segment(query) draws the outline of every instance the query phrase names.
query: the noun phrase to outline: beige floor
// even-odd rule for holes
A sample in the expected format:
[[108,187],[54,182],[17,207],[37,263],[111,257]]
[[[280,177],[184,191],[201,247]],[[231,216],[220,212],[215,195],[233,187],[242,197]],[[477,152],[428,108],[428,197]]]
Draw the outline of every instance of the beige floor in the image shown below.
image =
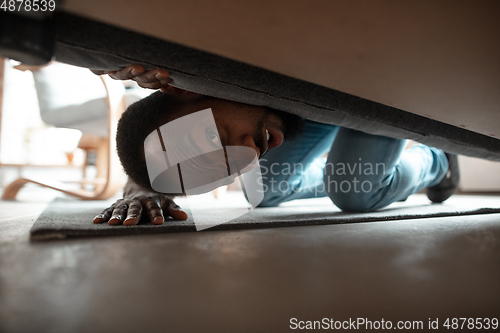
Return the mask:
[[188,233],[76,239],[34,243],[29,241],[29,229],[54,193],[23,191],[18,202],[0,202],[0,332],[290,332],[290,319],[307,320],[366,318],[373,321],[391,320],[394,326],[399,321],[421,321],[426,329],[429,321],[439,318],[440,326],[447,318],[458,317],[490,318],[498,315],[500,304],[500,214],[398,221],[254,230]]

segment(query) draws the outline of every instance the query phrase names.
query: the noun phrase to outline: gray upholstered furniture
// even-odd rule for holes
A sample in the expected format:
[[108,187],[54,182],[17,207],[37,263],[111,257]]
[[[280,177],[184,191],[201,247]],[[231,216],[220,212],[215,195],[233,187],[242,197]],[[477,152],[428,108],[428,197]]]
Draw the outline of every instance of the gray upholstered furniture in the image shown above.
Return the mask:
[[[55,60],[93,69],[118,69],[138,62],[147,68],[164,67],[170,71],[174,86],[200,93],[235,101],[266,106],[297,114],[308,119],[340,125],[370,133],[399,138],[408,138],[452,152],[496,161],[500,160],[500,48],[498,33],[500,29],[500,3],[494,0],[453,2],[397,2],[377,0],[356,3],[337,0],[326,1],[284,2],[278,0],[229,2],[222,0],[205,2],[146,0],[140,3],[117,0],[68,0],[60,5],[52,20],[44,21],[47,40],[53,40],[52,27],[55,22],[57,34],[54,52]],[[35,36],[24,23],[15,21],[3,25],[0,53],[7,55],[14,42],[8,33],[15,25],[17,30],[11,32],[29,38]]]
[[66,13],[58,13],[56,17],[58,28],[55,56],[58,61],[95,69],[105,69],[112,70],[136,63],[142,64],[147,68],[162,67],[170,70],[173,85],[188,90],[229,100],[258,105],[265,105],[276,109],[290,112],[312,120],[340,125],[373,134],[382,135],[398,138],[408,138],[455,153],[492,160],[500,161],[500,140],[496,138],[462,128],[345,93],[216,55],[137,33]]

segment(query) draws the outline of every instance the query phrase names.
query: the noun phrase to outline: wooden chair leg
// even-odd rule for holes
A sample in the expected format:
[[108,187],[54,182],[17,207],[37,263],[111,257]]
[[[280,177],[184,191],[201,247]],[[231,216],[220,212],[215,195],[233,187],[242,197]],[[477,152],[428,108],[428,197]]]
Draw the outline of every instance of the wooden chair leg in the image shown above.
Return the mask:
[[88,191],[82,190],[75,190],[68,187],[68,185],[51,179],[39,178],[19,178],[14,181],[5,187],[2,197],[2,200],[15,200],[18,193],[25,184],[32,183],[44,187],[56,190],[75,197],[82,199],[92,200],[93,198]]
[[29,182],[29,180],[24,178],[19,178],[14,181],[6,186],[5,185],[4,191],[2,195],[2,199],[5,200],[14,200],[16,197],[18,192],[25,184]]
[[[82,177],[83,181],[87,181],[87,169],[89,164],[90,156],[90,152],[97,151],[98,147],[101,143],[102,137],[95,135],[82,134],[82,136],[79,141],[77,147],[83,150],[85,155],[84,162],[82,168]],[[81,189],[85,189],[85,183],[82,182]]]
[[[107,177],[109,159],[108,156],[110,154],[109,149],[109,143],[107,138],[103,138],[100,143],[97,150],[97,156],[95,165],[97,170],[96,171],[96,180],[103,179]],[[101,191],[106,184],[95,184],[95,192]]]

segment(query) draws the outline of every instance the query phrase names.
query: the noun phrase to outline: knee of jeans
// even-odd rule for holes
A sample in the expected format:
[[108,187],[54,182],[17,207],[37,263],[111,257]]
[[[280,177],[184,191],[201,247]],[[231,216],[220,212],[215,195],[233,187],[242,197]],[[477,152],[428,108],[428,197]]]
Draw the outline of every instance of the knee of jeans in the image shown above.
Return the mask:
[[369,212],[378,209],[380,201],[378,188],[373,185],[374,181],[362,178],[339,175],[325,175],[324,179],[325,189],[326,192],[334,204],[343,211],[350,212],[356,212],[360,213],[365,212]]
[[333,203],[339,208],[343,211],[348,212],[353,212],[360,213],[369,212],[377,209],[377,202],[374,198],[372,193],[356,192],[329,191],[328,194]]
[[354,181],[351,179],[343,177],[337,177],[334,179],[329,178],[325,180],[326,192],[334,204],[339,208],[346,212],[366,213],[377,209],[379,202],[377,192],[372,187],[368,188],[361,186],[359,181]]

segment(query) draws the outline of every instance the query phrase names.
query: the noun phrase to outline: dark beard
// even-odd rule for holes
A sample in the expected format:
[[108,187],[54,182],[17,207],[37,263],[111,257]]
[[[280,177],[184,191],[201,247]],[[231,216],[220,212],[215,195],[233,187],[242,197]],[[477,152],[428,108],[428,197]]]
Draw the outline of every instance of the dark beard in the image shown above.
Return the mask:
[[282,120],[283,125],[282,129],[284,136],[284,141],[291,141],[295,139],[302,134],[304,125],[304,119],[296,115],[289,113],[272,109],[269,109],[269,112],[273,114]]
[[[265,121],[271,116],[278,117],[281,121],[282,125],[280,129],[283,133],[284,137],[284,141],[291,141],[295,139],[302,134],[303,130],[304,123],[304,119],[298,116],[289,113],[276,110],[272,109],[267,109],[264,119],[259,121],[256,125],[255,130],[253,136],[256,146],[260,148],[264,147],[264,140],[268,139],[264,137],[262,133],[262,129],[265,125]],[[262,156],[267,152],[262,152],[261,158]]]

